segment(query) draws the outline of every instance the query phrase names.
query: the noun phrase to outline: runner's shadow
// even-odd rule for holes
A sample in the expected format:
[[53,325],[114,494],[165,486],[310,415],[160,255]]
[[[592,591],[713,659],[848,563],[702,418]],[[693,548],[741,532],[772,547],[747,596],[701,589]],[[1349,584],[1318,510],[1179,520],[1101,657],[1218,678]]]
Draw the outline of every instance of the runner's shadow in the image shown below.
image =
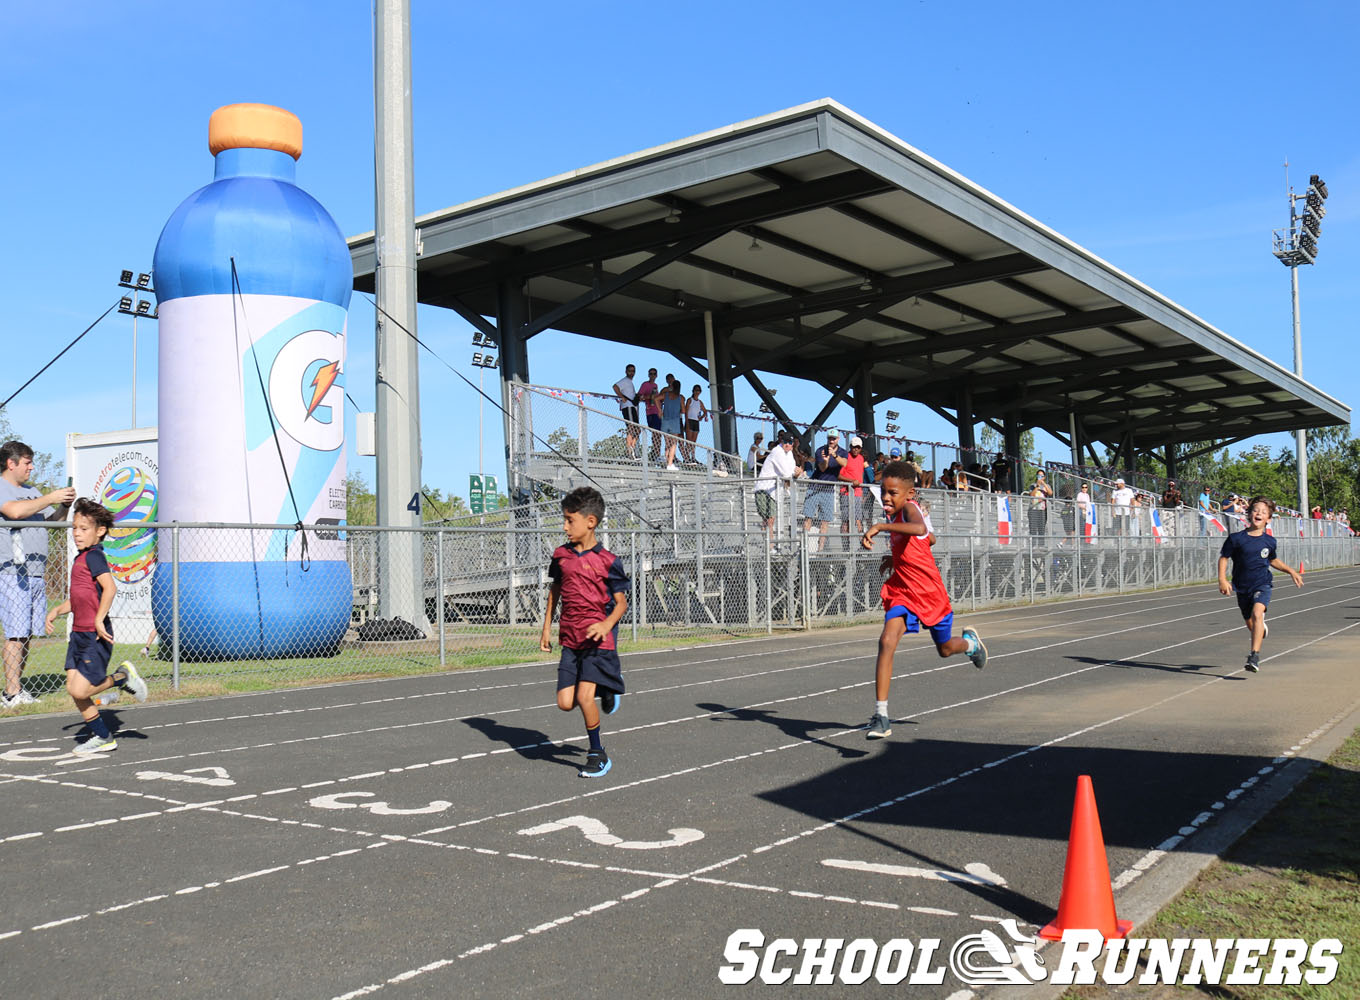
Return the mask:
[[489,718],[479,717],[464,720],[467,725],[481,733],[490,740],[505,744],[526,760],[547,761],[575,768],[580,768],[580,760],[571,759],[584,752],[576,746],[559,746],[544,732],[534,729],[505,725]]
[[[1130,659],[1113,660],[1097,657],[1070,655],[1065,658],[1077,662],[1095,665],[1102,665],[1120,668],[1135,668],[1177,673],[1194,673],[1230,669],[1222,664],[1169,664]],[[1246,680],[1240,676],[1231,676],[1221,674],[1221,679],[1235,681]]]
[[836,750],[842,758],[855,759],[867,756],[868,751],[841,745],[812,735],[815,731],[853,729],[854,725],[836,721],[821,722],[783,717],[770,710],[743,708],[736,709],[714,703],[697,703],[695,707],[708,712],[721,713],[729,718],[716,717],[710,721],[750,721],[768,723],[790,737],[814,743]]
[[[145,740],[149,737],[135,729],[127,727],[122,720],[119,712],[115,709],[105,707],[100,709],[100,713],[109,729],[111,735],[121,739],[132,739]],[[88,725],[82,718],[62,726],[63,732],[73,732],[77,736],[91,734]]]

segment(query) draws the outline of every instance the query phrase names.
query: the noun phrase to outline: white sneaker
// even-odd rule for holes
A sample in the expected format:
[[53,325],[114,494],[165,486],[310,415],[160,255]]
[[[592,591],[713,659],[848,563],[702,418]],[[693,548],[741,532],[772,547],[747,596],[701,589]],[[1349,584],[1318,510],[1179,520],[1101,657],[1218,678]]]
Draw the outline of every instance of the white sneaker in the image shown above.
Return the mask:
[[666,466],[666,471],[678,471],[678,467],[673,463]]
[[20,706],[38,704],[40,700],[21,688],[19,692],[12,696],[7,694],[3,696],[3,706],[7,708],[19,707]]
[[148,694],[148,686],[133,663],[125,660],[120,663],[120,669],[126,672],[126,679],[121,685],[139,702],[146,702]]
[[75,754],[86,755],[115,750],[117,743],[113,736],[105,737],[91,735],[88,739],[76,746],[73,750]]

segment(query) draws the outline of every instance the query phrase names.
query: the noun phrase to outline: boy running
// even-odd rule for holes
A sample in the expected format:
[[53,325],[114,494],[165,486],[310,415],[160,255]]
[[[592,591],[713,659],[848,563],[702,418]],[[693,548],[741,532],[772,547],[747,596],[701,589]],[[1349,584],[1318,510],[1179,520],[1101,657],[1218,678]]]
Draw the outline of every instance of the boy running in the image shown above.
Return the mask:
[[71,569],[69,599],[51,609],[46,616],[46,633],[52,634],[56,617],[70,613],[73,617],[66,661],[67,689],[92,735],[73,749],[78,755],[115,750],[116,742],[93,700],[95,696],[115,686],[129,692],[139,701],[146,701],[147,686],[131,663],[124,661],[113,675],[106,675],[113,647],[112,624],[108,616],[116,589],[101,543],[113,523],[112,513],[87,497],[76,500],[72,517],[72,532],[78,552]]
[[[1224,541],[1218,562],[1219,590],[1224,595],[1235,593],[1247,629],[1251,637],[1245,669],[1253,673],[1259,671],[1259,654],[1263,639],[1268,633],[1265,616],[1271,596],[1273,580],[1272,568],[1287,572],[1297,587],[1303,587],[1303,579],[1299,572],[1283,562],[1276,555],[1276,538],[1265,531],[1277,505],[1272,501],[1258,495],[1250,501],[1247,511],[1247,526],[1244,530],[1232,533]],[[1234,567],[1230,584],[1227,574],[1229,559]]]
[[961,637],[952,637],[953,611],[931,551],[931,529],[915,499],[915,475],[907,462],[893,460],[884,469],[880,495],[888,522],[874,524],[863,534],[862,545],[871,550],[876,533],[889,532],[892,553],[884,558],[879,569],[892,572],[880,590],[886,615],[876,661],[876,706],[865,733],[868,739],[881,739],[892,734],[887,704],[895,651],[904,632],[919,633],[921,623],[928,626],[940,657],[964,653],[979,670],[987,663],[987,650],[974,628],[963,628]]
[[[600,740],[600,712],[613,715],[625,690],[617,650],[617,625],[626,612],[629,581],[620,558],[606,550],[596,539],[596,530],[604,515],[604,502],[600,492],[587,486],[572,490],[561,502],[567,543],[554,550],[549,571],[551,581],[539,646],[544,653],[552,650],[550,630],[555,605],[561,600],[559,640],[562,650],[558,671],[557,704],[565,712],[580,707],[590,745],[586,762],[579,772],[580,777],[597,778],[607,774],[613,765]],[[598,689],[600,708],[594,704]]]

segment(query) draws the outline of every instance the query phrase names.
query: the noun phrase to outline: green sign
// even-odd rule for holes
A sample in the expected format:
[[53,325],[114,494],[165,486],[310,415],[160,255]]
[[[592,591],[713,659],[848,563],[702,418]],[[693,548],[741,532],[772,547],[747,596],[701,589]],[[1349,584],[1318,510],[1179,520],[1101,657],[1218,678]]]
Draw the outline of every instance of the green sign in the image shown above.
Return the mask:
[[483,514],[484,507],[483,476],[471,473],[469,489],[469,507],[472,514]]
[[491,475],[483,475],[484,489],[484,503],[485,511],[489,513],[495,511],[498,506],[498,486],[496,477]]

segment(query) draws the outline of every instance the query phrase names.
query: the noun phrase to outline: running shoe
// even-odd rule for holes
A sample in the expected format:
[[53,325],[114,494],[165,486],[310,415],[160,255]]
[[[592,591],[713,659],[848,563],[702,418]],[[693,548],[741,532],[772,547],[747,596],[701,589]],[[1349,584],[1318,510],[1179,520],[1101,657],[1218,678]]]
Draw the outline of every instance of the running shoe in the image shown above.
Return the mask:
[[148,686],[133,663],[126,660],[121,662],[119,668],[113,675],[117,686],[127,691],[139,702],[146,702],[148,694]]
[[3,706],[7,708],[12,708],[26,705],[39,704],[39,699],[35,697],[25,690],[21,689],[17,694],[11,696],[7,694],[3,695]]
[[986,665],[988,657],[988,652],[979,634],[973,628],[964,628],[961,635],[973,644],[973,649],[967,655],[976,668],[983,669]]
[[1245,669],[1249,672],[1255,673],[1259,671],[1259,653],[1255,651],[1251,651],[1248,655],[1245,665]]
[[588,753],[586,762],[579,772],[579,776],[585,778],[600,778],[609,772],[612,766],[612,762],[607,753],[603,749],[597,750],[591,749]]
[[607,715],[612,715],[618,710],[621,700],[621,695],[615,691],[609,690],[604,690],[600,696],[600,707],[602,712]]
[[87,755],[115,750],[117,742],[113,736],[101,737],[97,735],[91,735],[87,740],[76,745],[73,752],[79,755]]
[[866,734],[866,739],[881,739],[891,735],[892,731],[890,720],[882,714],[875,713],[869,721]]

